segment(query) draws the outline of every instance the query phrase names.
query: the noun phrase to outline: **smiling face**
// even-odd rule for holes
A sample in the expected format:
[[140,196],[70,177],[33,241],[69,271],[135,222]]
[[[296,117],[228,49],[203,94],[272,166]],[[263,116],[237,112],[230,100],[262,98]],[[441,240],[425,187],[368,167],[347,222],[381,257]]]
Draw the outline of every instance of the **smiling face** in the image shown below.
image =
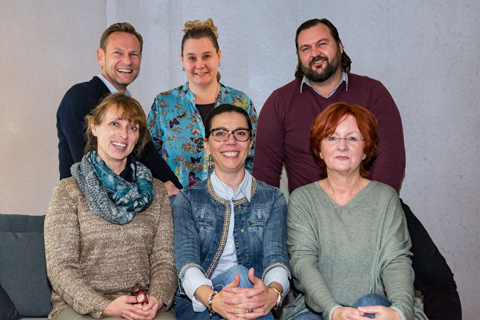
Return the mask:
[[338,138],[355,137],[358,143],[348,143],[344,138],[334,143],[327,143],[324,138],[321,142],[320,158],[324,160],[327,168],[327,173],[328,175],[333,172],[350,173],[357,172],[359,175],[359,170],[361,162],[366,157],[364,153],[365,142],[361,141],[363,137],[358,127],[356,119],[353,116],[349,115],[343,118],[337,126],[334,133],[331,135]]
[[[204,140],[204,147],[207,155],[211,155],[215,163],[215,171],[217,176],[223,181],[222,176],[229,174],[238,174],[243,175],[246,157],[250,154],[250,150],[253,142],[251,138],[244,142],[237,141],[231,133],[227,141],[221,142],[216,142],[210,134],[209,138]],[[216,115],[212,120],[212,129],[217,129],[222,128],[231,131],[239,129],[248,129],[248,125],[244,116],[236,112],[229,112]]]
[[99,156],[107,165],[111,169],[116,173],[119,174],[125,169],[128,155],[130,155],[139,139],[139,126],[130,122],[129,120],[124,118],[122,110],[113,106],[108,108],[100,124],[91,124],[92,133],[97,139],[97,153]]
[[140,42],[136,36],[130,33],[122,32],[113,32],[108,38],[105,50],[99,48],[97,51],[97,58],[99,63],[102,67],[102,75],[119,91],[124,93],[128,85],[136,79],[139,74],[142,54],[141,53]]
[[337,43],[332,36],[328,27],[324,23],[320,23],[311,28],[301,31],[298,37],[298,56],[301,68],[306,77],[310,80],[316,82],[323,82],[327,80],[337,73],[341,72],[341,63],[343,48],[341,43]]
[[213,82],[217,82],[218,64],[220,63],[221,55],[221,51],[216,50],[211,40],[207,37],[203,37],[199,39],[190,39],[185,41],[184,46],[184,50],[181,56],[182,64],[185,70],[185,72],[190,83],[197,85],[207,85],[207,86]]

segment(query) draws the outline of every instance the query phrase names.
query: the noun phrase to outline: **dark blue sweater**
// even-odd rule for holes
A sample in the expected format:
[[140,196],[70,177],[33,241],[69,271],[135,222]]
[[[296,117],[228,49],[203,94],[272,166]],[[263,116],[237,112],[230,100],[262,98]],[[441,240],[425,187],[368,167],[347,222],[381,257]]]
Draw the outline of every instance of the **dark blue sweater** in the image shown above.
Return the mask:
[[[111,93],[99,77],[94,76],[90,81],[76,84],[67,91],[61,102],[57,112],[57,133],[59,140],[59,163],[60,179],[71,177],[70,168],[74,163],[81,161],[86,143],[84,136],[85,130],[85,117],[98,105],[102,98]],[[150,140],[146,147],[143,157],[137,160],[147,166],[151,171],[154,177],[164,182],[168,181],[172,181],[180,190],[182,187],[177,178],[155,148],[154,143]]]

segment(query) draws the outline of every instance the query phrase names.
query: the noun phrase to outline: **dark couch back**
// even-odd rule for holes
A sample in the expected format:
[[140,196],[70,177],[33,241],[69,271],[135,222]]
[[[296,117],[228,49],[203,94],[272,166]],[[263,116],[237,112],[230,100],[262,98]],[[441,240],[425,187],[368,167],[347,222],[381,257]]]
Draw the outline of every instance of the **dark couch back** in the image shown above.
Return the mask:
[[13,214],[0,214],[0,232],[14,232],[18,233],[31,232],[43,232],[43,228],[44,224],[45,216],[36,216]]
[[46,269],[43,228],[45,216],[37,216],[10,214],[0,214],[0,284],[18,312],[23,317],[46,317],[52,308],[50,300],[51,296],[51,288],[47,278]]

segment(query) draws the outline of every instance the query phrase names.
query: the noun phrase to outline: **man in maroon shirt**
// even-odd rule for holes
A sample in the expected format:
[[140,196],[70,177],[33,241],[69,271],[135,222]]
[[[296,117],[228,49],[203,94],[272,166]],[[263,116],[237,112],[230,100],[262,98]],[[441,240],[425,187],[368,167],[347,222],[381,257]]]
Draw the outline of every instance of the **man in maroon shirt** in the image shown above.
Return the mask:
[[[379,81],[363,76],[350,73],[351,60],[345,52],[337,30],[333,24],[326,19],[312,19],[302,24],[298,29],[296,35],[296,44],[298,63],[294,81],[274,91],[267,100],[260,113],[256,137],[256,153],[254,159],[253,176],[278,188],[283,164],[287,172],[289,193],[299,187],[327,177],[318,166],[310,144],[309,135],[311,125],[315,117],[328,106],[337,102],[344,102],[365,107],[375,115],[379,124],[379,137],[377,154],[369,165],[368,179],[379,181],[391,186],[399,192],[405,165],[405,151],[402,125],[399,112],[389,92]],[[412,241],[413,267],[416,277],[414,286],[424,294],[425,313],[431,319],[461,319],[461,306],[453,275],[445,260],[420,222],[402,201]]]

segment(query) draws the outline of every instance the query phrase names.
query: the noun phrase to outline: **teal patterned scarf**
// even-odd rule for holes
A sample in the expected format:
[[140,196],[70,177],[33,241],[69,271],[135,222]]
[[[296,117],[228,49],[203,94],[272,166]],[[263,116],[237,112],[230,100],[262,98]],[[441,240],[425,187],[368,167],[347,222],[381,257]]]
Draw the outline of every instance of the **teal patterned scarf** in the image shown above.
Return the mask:
[[81,162],[74,164],[71,168],[72,175],[78,183],[86,199],[88,206],[92,213],[109,221],[116,224],[125,224],[131,221],[137,213],[146,209],[152,201],[154,196],[151,171],[141,163],[131,163],[131,168],[133,172],[134,181],[131,183],[125,180],[112,171],[97,154],[96,151],[93,150],[83,157]]

